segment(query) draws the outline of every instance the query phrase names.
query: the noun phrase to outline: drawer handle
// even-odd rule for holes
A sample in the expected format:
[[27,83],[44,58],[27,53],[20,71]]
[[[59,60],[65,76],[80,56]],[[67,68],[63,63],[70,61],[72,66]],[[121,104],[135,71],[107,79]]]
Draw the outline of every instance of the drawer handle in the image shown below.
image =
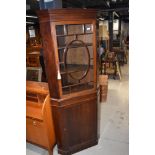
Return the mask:
[[33,121],[33,125],[36,126],[36,121]]

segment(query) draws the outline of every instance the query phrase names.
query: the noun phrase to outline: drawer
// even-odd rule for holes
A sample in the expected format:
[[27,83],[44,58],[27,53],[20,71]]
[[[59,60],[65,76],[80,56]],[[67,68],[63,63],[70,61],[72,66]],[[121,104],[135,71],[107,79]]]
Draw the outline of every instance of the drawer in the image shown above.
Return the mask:
[[27,116],[26,121],[26,137],[27,141],[37,144],[42,146],[47,147],[49,146],[47,133],[44,122],[42,121],[31,118],[28,118]]

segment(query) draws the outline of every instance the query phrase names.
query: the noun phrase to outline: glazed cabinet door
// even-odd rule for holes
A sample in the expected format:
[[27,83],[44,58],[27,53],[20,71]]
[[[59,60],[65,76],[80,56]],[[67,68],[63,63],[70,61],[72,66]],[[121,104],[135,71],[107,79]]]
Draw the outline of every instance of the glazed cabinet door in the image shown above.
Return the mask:
[[58,52],[59,65],[61,80],[62,90],[62,94],[64,95],[73,93],[83,91],[83,90],[94,89],[96,82],[94,78],[94,62],[94,51],[93,38],[94,40],[93,26],[95,26],[91,23],[85,24],[60,24],[60,23],[55,25],[56,33],[57,48]]

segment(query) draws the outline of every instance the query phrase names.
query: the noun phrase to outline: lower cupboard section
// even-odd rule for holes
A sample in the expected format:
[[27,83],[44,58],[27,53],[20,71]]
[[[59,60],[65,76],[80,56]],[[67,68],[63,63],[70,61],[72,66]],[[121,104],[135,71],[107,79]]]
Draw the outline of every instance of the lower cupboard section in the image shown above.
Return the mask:
[[97,130],[97,93],[95,92],[89,94],[69,99],[64,100],[59,102],[53,101],[51,101],[52,105],[55,129],[57,140],[58,148],[58,152],[65,155],[71,154],[79,151],[97,144],[98,143]]

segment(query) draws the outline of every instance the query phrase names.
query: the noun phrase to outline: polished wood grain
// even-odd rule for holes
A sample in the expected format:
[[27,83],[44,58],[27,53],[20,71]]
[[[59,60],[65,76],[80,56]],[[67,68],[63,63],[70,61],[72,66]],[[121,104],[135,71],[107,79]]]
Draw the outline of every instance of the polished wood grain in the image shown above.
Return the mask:
[[48,78],[48,83],[50,92],[50,96],[56,98],[60,98],[60,83],[58,79],[57,80],[58,68],[58,60],[56,58],[56,48],[55,50],[52,35],[53,32],[52,31],[49,23],[47,22],[45,23],[41,23],[40,26],[42,36],[43,40],[44,56],[44,60],[46,73]]
[[33,52],[37,51],[38,52],[40,53],[40,49],[42,48],[42,45],[37,45],[39,46],[30,46],[26,47],[26,52],[27,54]]
[[[97,117],[97,88],[96,86],[97,82],[96,73],[97,75],[96,62],[97,57],[96,54],[96,10],[90,9],[53,9],[49,10],[42,10],[38,12],[38,15],[40,23],[40,28],[43,41],[44,53],[44,58],[47,76],[50,94],[52,110],[57,142],[58,147],[58,151],[60,154],[67,155],[74,153],[97,144],[98,142],[98,134],[97,128],[98,130]],[[67,94],[63,94],[62,85],[62,80],[60,75],[59,77],[60,71],[60,67],[59,64],[63,63],[59,61],[59,57],[58,52],[59,48],[57,43],[56,26],[65,24],[92,24],[93,28],[92,36],[93,58],[94,58],[93,63],[93,77],[94,81],[92,89],[84,89],[81,87],[80,91]]]
[[42,10],[38,12],[39,18],[40,18],[40,22],[47,22],[49,20],[53,22],[60,21],[77,21],[77,20],[79,21],[87,19],[95,19],[96,17],[96,11],[98,10],[92,9],[82,9],[72,8],[70,8],[65,9],[54,9]]
[[58,148],[59,148],[59,153],[64,154],[70,154],[78,151],[89,146],[97,144],[98,139],[97,134],[97,96],[96,91],[90,93],[86,93],[82,95],[61,100],[52,100],[53,106],[52,106],[54,117],[54,122],[57,127],[56,131]]
[[40,59],[39,61],[40,52],[32,52],[27,54],[26,55],[26,67],[40,67]]
[[44,148],[48,149],[49,155],[53,155],[52,151],[53,147],[55,144],[56,143],[55,134],[53,122],[52,112],[50,104],[50,98],[48,89],[48,85],[45,83],[31,82],[27,81],[26,94],[27,99],[26,102],[26,140],[31,143],[36,144]]
[[44,82],[40,82],[26,81],[26,92],[32,92],[30,93],[35,92],[37,94],[43,94],[47,95],[49,92],[48,83]]

